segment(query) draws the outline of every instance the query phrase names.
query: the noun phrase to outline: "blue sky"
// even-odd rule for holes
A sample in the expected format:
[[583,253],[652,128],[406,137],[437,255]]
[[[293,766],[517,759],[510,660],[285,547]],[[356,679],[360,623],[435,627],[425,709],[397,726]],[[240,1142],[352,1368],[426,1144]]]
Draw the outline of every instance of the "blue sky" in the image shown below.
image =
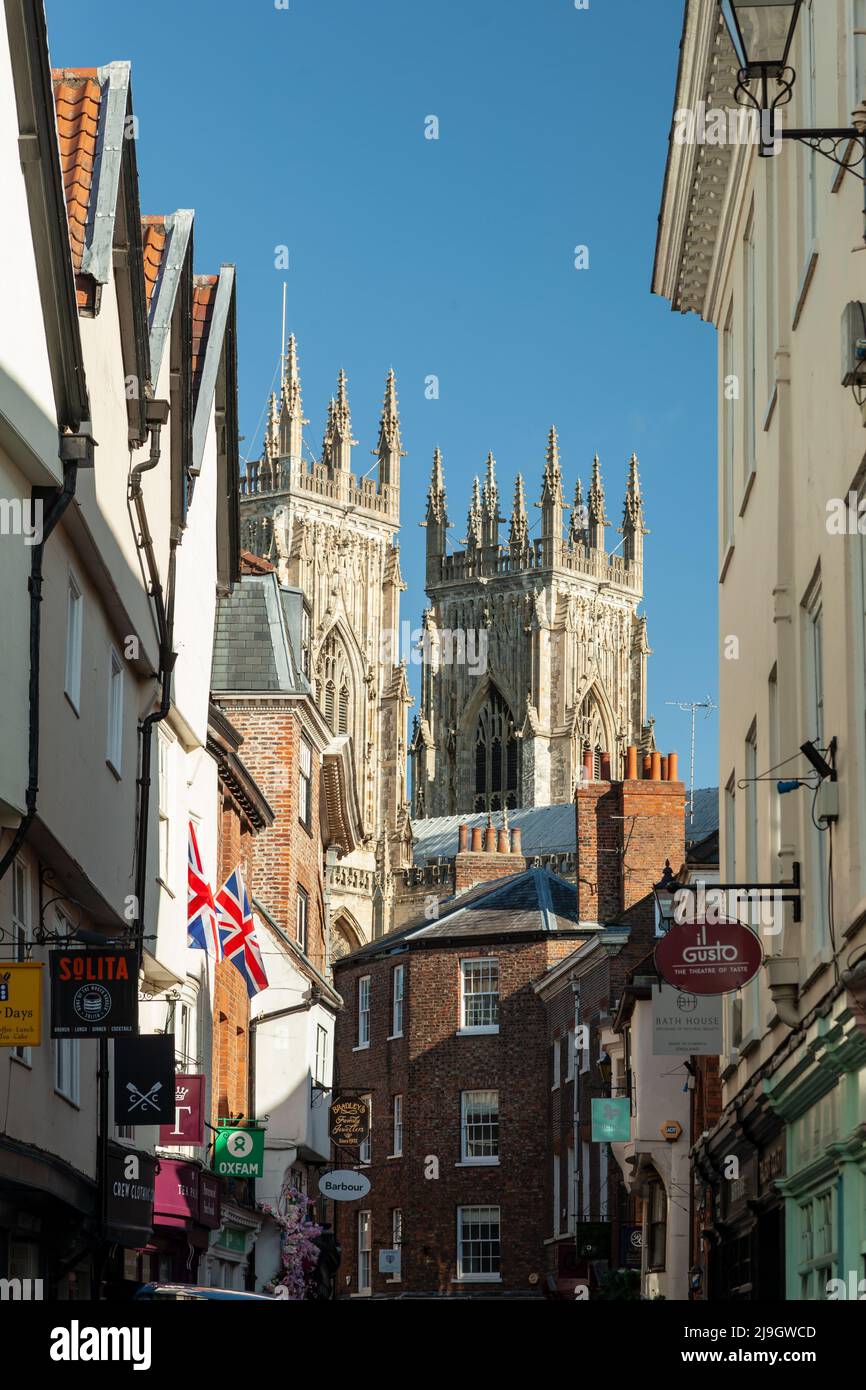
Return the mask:
[[[649,294],[682,17],[680,0],[594,0],[582,11],[570,0],[298,0],[278,9],[273,0],[150,0],[146,7],[114,0],[47,0],[52,63],[95,66],[113,59],[131,59],[143,211],[195,208],[196,270],[207,273],[226,260],[238,266],[242,457],[260,443],[262,412],[277,366],[283,280],[287,282],[287,326],[298,335],[309,442],[319,452],[327,401],[342,365],[348,374],[358,472],[370,467],[386,372],[397,372],[404,441],[402,511],[403,616],[417,623],[424,605],[422,520],[433,448],[442,447],[453,536],[463,537],[472,478],[493,450],[507,514],[517,470],[524,471],[530,501],[539,498],[547,430],[558,425],[567,496],[599,451],[611,522],[619,526],[629,455],[639,456],[647,509],[646,600],[651,645],[649,703],[661,749],[677,748],[687,776],[689,720],[667,700],[700,700],[717,692],[714,335]],[[716,784],[717,715],[699,723],[697,785]],[[589,247],[589,270],[574,269],[574,247]],[[275,268],[275,247],[289,247],[289,272]],[[425,399],[425,378],[439,377],[440,399]],[[425,119],[439,120],[439,140],[424,139]]]

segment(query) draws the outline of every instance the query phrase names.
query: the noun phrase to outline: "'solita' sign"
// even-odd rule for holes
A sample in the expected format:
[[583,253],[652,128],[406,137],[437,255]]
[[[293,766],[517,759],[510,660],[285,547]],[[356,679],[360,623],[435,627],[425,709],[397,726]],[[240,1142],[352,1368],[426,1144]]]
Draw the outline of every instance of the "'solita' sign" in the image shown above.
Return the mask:
[[721,995],[739,990],[756,976],[762,964],[763,952],[757,934],[739,922],[710,923],[704,920],[682,925],[674,925],[658,943],[655,950],[655,965],[665,981],[676,988],[686,990],[698,995]]

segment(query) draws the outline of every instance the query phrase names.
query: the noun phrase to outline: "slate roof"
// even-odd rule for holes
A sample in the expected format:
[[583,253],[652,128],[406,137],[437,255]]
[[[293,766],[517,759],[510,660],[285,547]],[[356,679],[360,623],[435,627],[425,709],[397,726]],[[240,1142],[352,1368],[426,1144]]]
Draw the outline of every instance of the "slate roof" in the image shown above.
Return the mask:
[[[522,830],[522,852],[528,858],[545,855],[574,853],[576,841],[574,802],[509,810],[508,825]],[[438,859],[450,859],[457,853],[460,824],[483,827],[487,825],[487,812],[472,814],[412,820],[411,825],[413,840],[413,864],[420,866]],[[688,796],[686,802],[686,845],[698,844],[718,829],[718,788],[695,789],[693,820],[688,817]],[[501,823],[501,812],[494,815],[494,823],[498,828]]]
[[439,904],[439,918],[431,923],[423,916],[408,926],[393,931],[335,962],[335,966],[380,954],[451,941],[513,937],[517,939],[555,934],[569,938],[591,936],[600,930],[600,923],[583,921],[578,918],[575,886],[546,868],[532,869],[505,879],[477,885]]
[[695,845],[719,829],[719,797],[718,788],[694,789],[694,815],[690,819],[688,791],[686,795],[686,846]]
[[[575,852],[576,832],[574,802],[564,804],[508,810],[508,826],[522,829],[522,853],[529,858],[537,855]],[[411,824],[413,839],[413,863],[421,865],[439,858],[451,858],[457,853],[459,828],[461,824],[483,827],[487,825],[487,812],[473,814],[413,820]],[[493,816],[497,828],[501,823],[501,812]]]
[[295,613],[299,600],[298,591],[280,587],[275,572],[263,574],[244,574],[228,596],[219,600],[216,621],[211,686],[215,694],[243,692],[269,692],[301,695],[311,693],[309,684],[301,670],[297,653],[300,615]]

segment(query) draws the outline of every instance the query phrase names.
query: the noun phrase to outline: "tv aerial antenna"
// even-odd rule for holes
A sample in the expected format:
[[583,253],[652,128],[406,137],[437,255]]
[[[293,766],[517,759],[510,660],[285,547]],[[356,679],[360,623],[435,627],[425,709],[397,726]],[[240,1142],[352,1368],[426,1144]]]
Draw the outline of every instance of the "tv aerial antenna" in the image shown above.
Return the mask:
[[708,695],[704,701],[695,702],[666,701],[666,705],[675,707],[691,715],[690,753],[689,815],[689,821],[693,820],[694,812],[695,749],[696,743],[696,712],[702,709],[705,713],[703,718],[707,719],[718,707]]

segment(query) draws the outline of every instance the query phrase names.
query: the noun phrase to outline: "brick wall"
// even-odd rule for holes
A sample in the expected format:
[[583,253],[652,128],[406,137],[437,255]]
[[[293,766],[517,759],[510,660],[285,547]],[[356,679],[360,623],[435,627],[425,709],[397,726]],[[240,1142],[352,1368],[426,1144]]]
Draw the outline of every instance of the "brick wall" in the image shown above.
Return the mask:
[[304,729],[299,703],[290,701],[221,698],[221,704],[244,740],[241,752],[245,764],[276,814],[273,825],[255,837],[252,855],[257,897],[272,918],[294,939],[296,934],[298,886],[307,894],[308,908],[306,953],[321,974],[325,969],[325,917],[322,878],[322,854],[319,823],[320,756],[315,742],[308,739],[312,752],[312,812],[309,830],[299,820],[299,751]]
[[[501,1288],[531,1292],[530,1275],[544,1272],[542,1195],[538,1178],[545,1156],[548,1084],[544,1009],[531,984],[574,944],[540,938],[526,943],[485,947],[473,944],[414,949],[379,960],[335,964],[336,983],[347,1004],[338,1022],[336,1054],[338,1085],[373,1092],[371,1192],[362,1207],[372,1212],[373,1291],[396,1292],[378,1272],[378,1250],[391,1244],[391,1213],[396,1206],[403,1212],[403,1290],[455,1293],[457,1212],[460,1206],[499,1206],[501,1224]],[[499,960],[501,1007],[499,1034],[458,1036],[460,960],[485,954]],[[500,1162],[497,1166],[461,1166],[461,1091],[476,1089],[499,1090]],[[357,1292],[357,1210],[354,1205],[337,1211],[343,1255],[340,1279],[351,1278],[346,1292]],[[389,1041],[392,971],[397,962],[406,967],[404,1038]],[[358,978],[371,975],[371,1046],[356,1052]],[[393,1094],[404,1095],[403,1157],[391,1159]],[[438,1178],[425,1177],[433,1159],[438,1166]]]

